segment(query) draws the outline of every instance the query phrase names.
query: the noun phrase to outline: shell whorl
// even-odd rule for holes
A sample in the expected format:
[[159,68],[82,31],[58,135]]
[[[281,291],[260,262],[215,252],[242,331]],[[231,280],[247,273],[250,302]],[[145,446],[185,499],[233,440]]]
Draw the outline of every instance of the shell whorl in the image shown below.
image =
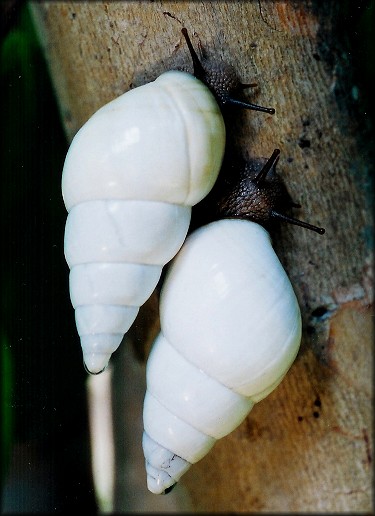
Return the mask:
[[147,484],[150,491],[155,494],[162,494],[172,487],[191,466],[191,464],[167,449],[161,446],[149,437],[147,433],[143,431],[142,443],[144,455],[147,457],[146,463],[147,479]]
[[163,74],[154,81],[123,94],[98,110],[77,133],[67,153],[62,180],[63,197],[68,212],[75,205],[86,201],[107,199],[136,200],[149,200],[193,206],[209,192],[216,180],[223,158],[225,143],[225,125],[217,103],[208,88],[190,74],[179,71],[171,71]]
[[[299,348],[301,336],[301,317],[297,301],[290,282],[273,249],[267,231],[256,223],[240,220],[220,220],[203,227],[191,234],[172,263],[161,291],[160,308],[161,332],[155,341],[147,363],[147,388],[144,407],[144,428],[147,435],[162,447],[190,463],[196,462],[208,453],[217,440],[234,430],[246,417],[255,403],[267,396],[281,381],[294,360]],[[153,477],[157,468],[153,462]]]
[[163,74],[153,82],[126,93],[99,109],[77,133],[67,153],[62,178],[62,192],[68,215],[65,232],[64,247],[66,260],[70,268],[70,291],[86,366],[89,372],[97,373],[104,369],[109,359],[134,321],[140,307],[152,293],[160,277],[162,268],[179,250],[187,234],[191,215],[191,207],[205,197],[215,183],[223,158],[225,143],[225,127],[218,105],[208,88],[190,74],[174,71]]

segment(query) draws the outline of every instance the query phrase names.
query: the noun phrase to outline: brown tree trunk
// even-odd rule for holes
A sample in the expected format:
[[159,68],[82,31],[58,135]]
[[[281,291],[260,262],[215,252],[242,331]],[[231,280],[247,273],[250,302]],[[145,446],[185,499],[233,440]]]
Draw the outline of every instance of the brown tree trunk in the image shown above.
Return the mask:
[[113,358],[113,388],[116,462],[114,511],[177,510],[189,508],[194,511],[259,512],[355,512],[372,510],[372,291],[371,204],[368,183],[369,157],[364,128],[365,115],[355,103],[348,61],[336,33],[338,2],[303,1],[193,2],[37,2],[31,7],[45,50],[68,138],[102,105],[131,88],[148,82],[167,69],[191,62],[180,29],[186,26],[196,47],[200,43],[209,56],[232,63],[244,82],[258,82],[259,88],[250,92],[251,100],[276,108],[275,116],[241,111],[230,139],[242,156],[268,157],[277,146],[282,152],[278,168],[293,198],[303,204],[298,217],[327,228],[324,237],[293,226],[281,228],[273,243],[298,295],[305,329],[300,353],[282,384],[253,410],[236,431],[221,440],[203,460],[191,468],[168,498],[146,493],[141,446],[141,405],[144,393],[144,363],[130,353],[131,342],[150,341],[158,327],[156,293],[141,311],[134,330]]

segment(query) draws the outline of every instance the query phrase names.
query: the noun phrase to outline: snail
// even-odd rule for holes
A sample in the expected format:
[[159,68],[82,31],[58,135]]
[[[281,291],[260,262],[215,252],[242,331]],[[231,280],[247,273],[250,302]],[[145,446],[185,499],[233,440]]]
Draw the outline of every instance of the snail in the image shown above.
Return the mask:
[[65,258],[70,269],[69,288],[86,369],[89,373],[98,374],[106,367],[110,358],[135,320],[140,307],[149,297],[158,283],[163,266],[177,253],[185,238],[189,227],[192,207],[207,195],[217,178],[225,149],[225,126],[219,105],[231,103],[272,114],[275,110],[233,100],[230,92],[241,86],[231,68],[227,65],[211,67],[200,62],[191,44],[187,31],[182,29],[193,58],[195,76],[183,71],[174,70],[165,72],[154,81],[127,92],[100,108],[77,132],[68,150],[62,173],[62,194],[68,214],[65,230],[64,243]]
[[155,494],[168,493],[190,466],[204,457],[218,440],[234,430],[245,419],[255,403],[263,399],[277,387],[291,366],[298,352],[301,339],[301,316],[299,306],[289,279],[273,249],[269,232],[266,228],[272,219],[278,218],[323,234],[324,230],[283,214],[283,206],[296,206],[289,199],[279,178],[274,171],[280,152],[277,148],[256,177],[243,176],[238,185],[219,202],[220,216],[189,234],[179,252],[169,266],[160,294],[160,317],[161,329],[152,346],[146,365],[147,390],[145,395],[143,411],[144,430],[142,441],[145,459],[148,489]]

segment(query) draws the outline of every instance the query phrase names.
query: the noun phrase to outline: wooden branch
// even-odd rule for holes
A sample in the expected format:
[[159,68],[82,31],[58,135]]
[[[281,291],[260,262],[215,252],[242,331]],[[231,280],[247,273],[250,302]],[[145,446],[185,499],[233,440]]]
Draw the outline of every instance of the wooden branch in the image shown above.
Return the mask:
[[[274,239],[275,248],[294,285],[303,315],[304,329],[303,345],[296,362],[279,388],[253,409],[249,416],[233,434],[219,441],[210,454],[192,468],[180,482],[188,491],[193,510],[235,512],[270,511],[355,512],[372,510],[371,340],[372,328],[372,251],[370,236],[373,225],[369,187],[369,148],[363,114],[352,95],[351,70],[335,31],[339,3],[331,1],[321,3],[307,0],[296,3],[291,1],[247,2],[41,2],[32,5],[33,15],[43,43],[69,140],[95,110],[121,93],[151,80],[167,69],[183,65],[192,66],[180,29],[186,26],[196,46],[201,45],[209,56],[233,63],[244,82],[257,82],[260,87],[248,94],[251,100],[277,109],[274,116],[251,112],[238,112],[233,118],[229,141],[241,156],[267,157],[277,146],[282,152],[278,167],[294,200],[303,204],[298,217],[326,228],[324,237],[295,227],[282,227]],[[137,323],[146,339],[157,332],[157,299],[155,295],[142,311]],[[126,422],[123,415],[117,414],[117,433]],[[124,385],[120,390],[122,396],[127,396]],[[116,367],[121,365],[121,349]]]

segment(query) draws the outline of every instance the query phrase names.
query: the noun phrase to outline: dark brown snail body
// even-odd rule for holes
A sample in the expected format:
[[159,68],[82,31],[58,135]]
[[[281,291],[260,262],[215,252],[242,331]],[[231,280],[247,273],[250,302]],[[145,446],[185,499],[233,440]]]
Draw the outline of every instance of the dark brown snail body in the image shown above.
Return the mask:
[[246,167],[237,183],[217,202],[217,212],[220,218],[240,218],[250,220],[266,226],[275,219],[306,228],[321,234],[325,233],[324,229],[299,220],[289,216],[284,212],[292,208],[300,208],[300,205],[292,201],[281,179],[274,170],[280,154],[280,149],[275,149],[270,157],[260,171],[255,174],[253,170]]

